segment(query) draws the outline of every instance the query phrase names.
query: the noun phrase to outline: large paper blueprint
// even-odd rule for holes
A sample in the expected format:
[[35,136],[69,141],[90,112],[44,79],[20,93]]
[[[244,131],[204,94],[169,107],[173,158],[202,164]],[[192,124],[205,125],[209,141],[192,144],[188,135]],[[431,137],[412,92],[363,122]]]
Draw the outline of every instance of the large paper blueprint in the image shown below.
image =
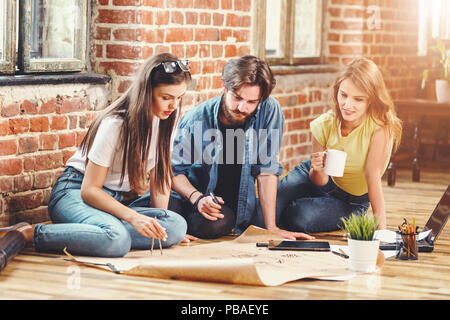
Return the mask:
[[157,244],[152,256],[149,250],[132,251],[122,258],[109,258],[75,257],[69,256],[79,263],[95,264],[99,267],[109,270],[116,270],[122,274],[134,275],[158,278],[218,282],[263,286],[277,286],[288,282],[306,278],[317,278],[330,280],[347,279],[353,275],[349,268],[348,260],[328,252],[284,251],[269,250],[265,247],[256,247],[256,242],[268,242],[268,240],[281,240],[280,236],[260,228],[250,226],[245,232],[234,240],[189,246],[178,246],[164,250],[161,256]]

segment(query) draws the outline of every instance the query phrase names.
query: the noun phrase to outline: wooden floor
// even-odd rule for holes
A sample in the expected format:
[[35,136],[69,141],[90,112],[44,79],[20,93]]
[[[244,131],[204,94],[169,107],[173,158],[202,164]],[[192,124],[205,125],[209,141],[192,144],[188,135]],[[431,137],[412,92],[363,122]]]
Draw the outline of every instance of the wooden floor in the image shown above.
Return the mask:
[[[382,269],[372,274],[361,274],[348,281],[337,282],[313,280],[302,280],[275,287],[258,287],[212,283],[157,279],[119,275],[65,261],[63,256],[51,255],[37,255],[33,252],[25,252],[17,256],[0,274],[0,299],[125,299],[202,300],[207,299],[222,300],[246,299],[260,300],[348,299],[450,299],[450,222],[440,236],[432,253],[420,253],[418,261],[401,261],[393,259],[386,260]],[[389,229],[395,229],[405,217],[411,220],[413,216],[420,227],[424,225],[450,181],[450,173],[434,172],[422,172],[421,183],[411,183],[411,172],[399,171],[395,187],[387,187],[386,181],[383,182],[387,211]]]

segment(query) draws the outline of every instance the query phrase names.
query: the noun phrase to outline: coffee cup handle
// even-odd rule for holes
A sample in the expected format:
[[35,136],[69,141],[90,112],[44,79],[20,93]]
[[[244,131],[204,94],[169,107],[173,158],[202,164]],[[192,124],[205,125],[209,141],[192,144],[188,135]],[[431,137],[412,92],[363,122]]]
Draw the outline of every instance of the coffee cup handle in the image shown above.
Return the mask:
[[325,167],[327,156],[327,154],[328,150],[326,150],[322,152],[323,156],[323,166]]

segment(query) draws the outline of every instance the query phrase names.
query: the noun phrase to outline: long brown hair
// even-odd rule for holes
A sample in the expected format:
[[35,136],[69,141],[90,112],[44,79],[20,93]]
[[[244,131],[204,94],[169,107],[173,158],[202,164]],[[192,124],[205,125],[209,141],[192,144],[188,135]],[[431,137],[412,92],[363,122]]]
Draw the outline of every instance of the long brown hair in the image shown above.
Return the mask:
[[391,138],[393,138],[393,151],[397,150],[401,140],[402,130],[402,121],[397,117],[393,101],[388,92],[381,72],[374,62],[364,57],[357,57],[350,62],[339,74],[331,88],[331,93],[330,95],[337,120],[342,123],[343,119],[339,108],[338,99],[339,88],[342,82],[347,79],[351,80],[357,87],[365,92],[369,97],[368,115],[379,125],[388,129]]
[[[100,124],[103,119],[109,116],[119,116],[123,121],[119,137],[119,142],[123,148],[122,168],[120,184],[122,184],[126,172],[128,174],[130,185],[133,190],[138,191],[148,188],[149,184],[149,173],[147,168],[153,121],[152,106],[153,89],[163,84],[179,84],[190,80],[191,76],[189,72],[182,71],[178,66],[173,73],[166,73],[160,62],[178,61],[174,55],[167,53],[162,53],[145,60],[127,91],[107,108],[100,113],[92,123],[86,135],[81,144],[83,154],[88,154]],[[155,163],[155,178],[157,191],[162,191],[170,186],[173,176],[171,164],[171,138],[174,127],[180,115],[180,109],[170,115],[168,119],[159,121],[158,140]]]

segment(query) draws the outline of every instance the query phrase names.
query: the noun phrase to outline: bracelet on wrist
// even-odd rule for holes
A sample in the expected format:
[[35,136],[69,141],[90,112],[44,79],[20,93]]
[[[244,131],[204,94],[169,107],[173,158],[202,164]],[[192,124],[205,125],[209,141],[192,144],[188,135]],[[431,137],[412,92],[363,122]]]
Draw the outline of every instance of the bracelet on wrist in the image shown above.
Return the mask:
[[194,193],[195,194],[197,192],[201,192],[197,190],[193,190],[195,191],[192,191],[190,195],[187,197],[188,201],[190,201],[190,199]]
[[196,199],[196,200],[193,205],[193,208],[198,211],[198,204],[200,200],[206,197],[206,195],[202,194]]

